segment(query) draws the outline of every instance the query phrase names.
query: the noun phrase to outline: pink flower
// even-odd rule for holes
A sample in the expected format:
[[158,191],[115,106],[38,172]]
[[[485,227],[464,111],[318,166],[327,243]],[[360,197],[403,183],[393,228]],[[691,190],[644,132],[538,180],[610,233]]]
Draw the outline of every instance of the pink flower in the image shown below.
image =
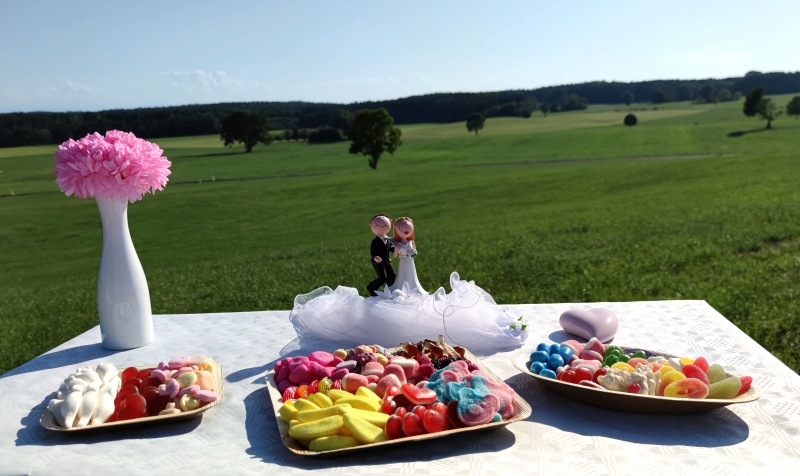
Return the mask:
[[127,200],[131,203],[141,199],[144,193],[163,189],[167,182],[170,171],[171,162],[162,156],[163,152],[156,144],[137,138],[134,134],[113,130],[106,133],[104,137],[97,133],[91,134],[77,141],[71,139],[60,145],[55,155],[55,166],[56,183],[67,196],[74,195],[81,198],[100,196],[120,201]]

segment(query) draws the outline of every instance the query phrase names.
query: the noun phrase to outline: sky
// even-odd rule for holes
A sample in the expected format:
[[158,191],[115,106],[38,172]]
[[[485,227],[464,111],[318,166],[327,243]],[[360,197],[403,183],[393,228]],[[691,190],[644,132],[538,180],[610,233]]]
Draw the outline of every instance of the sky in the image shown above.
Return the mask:
[[303,101],[344,103],[395,98],[438,92],[469,92],[525,89],[598,80],[617,81],[720,78],[744,75],[747,71],[800,71],[800,1],[790,0],[667,2],[624,1],[414,1],[383,2],[367,1],[171,1],[7,0],[0,2],[0,111],[74,111],[244,101]]

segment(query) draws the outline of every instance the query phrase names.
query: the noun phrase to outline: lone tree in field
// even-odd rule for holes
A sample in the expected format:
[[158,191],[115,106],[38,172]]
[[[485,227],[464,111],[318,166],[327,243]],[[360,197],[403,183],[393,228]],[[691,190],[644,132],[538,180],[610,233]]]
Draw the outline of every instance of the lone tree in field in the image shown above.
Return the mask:
[[627,114],[624,119],[624,122],[623,120],[625,126],[633,126],[637,125],[638,119],[637,121],[637,117],[633,114]]
[[800,96],[796,96],[786,105],[786,111],[787,115],[791,116],[795,116],[796,121],[800,115]]
[[466,123],[466,126],[469,132],[474,131],[477,137],[479,131],[484,127],[485,119],[483,115],[477,113],[470,116]]
[[779,116],[783,112],[777,110],[777,108],[770,98],[763,97],[764,92],[764,88],[757,88],[750,93],[746,98],[743,110],[745,115],[750,117],[758,115],[763,120],[768,120],[765,129],[771,129],[771,122]]
[[379,109],[359,111],[353,120],[349,136],[352,142],[348,151],[353,154],[362,154],[369,157],[369,166],[376,170],[379,158],[385,152],[392,154],[402,144],[401,137],[402,132],[399,128],[393,127],[393,119],[386,109],[380,107]]
[[628,106],[630,106],[634,101],[634,96],[632,92],[630,91],[625,91],[622,95],[622,99],[624,103]]
[[268,133],[267,120],[262,114],[249,112],[232,112],[223,121],[221,132],[221,139],[224,140],[224,145],[229,146],[236,142],[244,144],[247,152],[251,152],[253,147],[259,142],[269,145],[273,137]]

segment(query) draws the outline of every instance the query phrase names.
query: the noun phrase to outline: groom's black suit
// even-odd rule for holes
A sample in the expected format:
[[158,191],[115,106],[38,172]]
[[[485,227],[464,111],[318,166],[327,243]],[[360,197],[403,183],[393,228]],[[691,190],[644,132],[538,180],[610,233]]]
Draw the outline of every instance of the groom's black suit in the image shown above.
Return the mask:
[[[377,278],[368,284],[367,288],[370,295],[375,296],[377,295],[375,291],[385,284],[390,286],[394,284],[396,276],[391,264],[390,252],[394,252],[394,247],[391,241],[387,239],[386,244],[381,237],[376,236],[371,244],[371,262],[377,274]],[[381,258],[381,262],[377,264],[373,258],[377,256]]]

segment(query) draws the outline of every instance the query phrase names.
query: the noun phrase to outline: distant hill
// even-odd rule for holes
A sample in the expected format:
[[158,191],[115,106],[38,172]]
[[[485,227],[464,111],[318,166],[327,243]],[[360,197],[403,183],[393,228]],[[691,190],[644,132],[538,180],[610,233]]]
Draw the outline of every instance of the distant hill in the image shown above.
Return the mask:
[[636,102],[661,102],[695,100],[710,100],[724,93],[731,97],[736,93],[745,94],[757,87],[764,87],[768,95],[800,92],[800,73],[767,73],[751,72],[742,77],[695,80],[659,80],[627,83],[599,81],[523,90],[477,93],[440,93],[390,100],[343,104],[298,102],[252,102],[207,104],[90,112],[51,113],[47,112],[0,114],[0,147],[8,147],[58,143],[70,138],[78,138],[92,132],[118,129],[133,132],[140,137],[151,138],[214,134],[219,133],[222,119],[230,111],[250,111],[263,113],[268,119],[271,129],[312,128],[338,125],[344,110],[354,113],[361,109],[385,107],[399,124],[424,123],[443,123],[463,121],[477,111],[489,117],[508,116],[528,117],[544,102],[554,111],[585,108],[586,104],[618,104],[624,102],[623,93],[630,92]]

